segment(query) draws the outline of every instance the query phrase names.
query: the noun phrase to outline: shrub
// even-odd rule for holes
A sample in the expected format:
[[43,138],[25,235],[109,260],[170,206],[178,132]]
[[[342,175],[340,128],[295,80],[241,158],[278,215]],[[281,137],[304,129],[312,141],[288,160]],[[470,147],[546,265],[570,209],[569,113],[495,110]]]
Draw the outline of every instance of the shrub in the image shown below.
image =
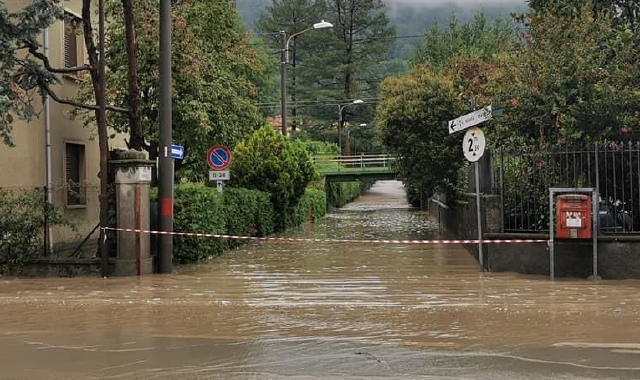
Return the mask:
[[324,191],[310,188],[307,188],[303,196],[298,203],[287,216],[288,219],[287,224],[292,225],[300,225],[305,223],[308,221],[315,221],[317,220],[326,214],[327,204],[326,195]]
[[[270,200],[270,195],[264,192],[239,188],[226,188],[223,194],[224,202],[226,226],[226,230],[228,234],[244,236],[265,236],[270,234],[274,231],[273,210],[273,206]],[[230,239],[228,242],[228,248],[236,247],[244,243],[242,240]]]
[[366,187],[364,182],[360,181],[353,181],[349,182],[339,182],[329,183],[327,187],[328,191],[327,197],[330,204],[336,207],[341,207],[360,196],[362,192]]
[[[175,186],[174,205],[174,230],[178,232],[192,232],[222,234],[226,232],[226,220],[223,197],[216,189],[200,184],[181,184]],[[180,263],[194,262],[204,258],[220,254],[225,247],[225,242],[220,239],[196,237],[176,236],[173,240],[174,260]]]
[[276,215],[275,221],[277,230],[284,230],[287,226],[287,216],[298,203],[309,183],[318,177],[317,173],[309,155],[301,144],[293,144],[284,136],[277,133],[270,127],[264,127],[254,133],[249,140],[238,144],[234,150],[234,160],[230,166],[234,174],[231,180],[230,185],[254,189],[270,193]]
[[38,256],[38,252],[43,246],[43,236],[45,215],[48,215],[50,225],[69,225],[58,210],[46,202],[43,189],[39,189],[23,192],[16,192],[0,189],[0,262],[3,272],[7,271],[12,272],[18,270],[28,261]]
[[[248,236],[265,236],[274,232],[274,213],[269,194],[261,191],[238,188],[226,187],[224,193],[219,193],[216,188],[210,187],[203,184],[194,184],[188,183],[175,185],[174,208],[174,230],[178,232],[191,232]],[[175,236],[174,241],[174,258],[176,262],[183,263],[193,262],[222,253],[223,250],[233,248],[246,242],[242,240],[197,237]]]

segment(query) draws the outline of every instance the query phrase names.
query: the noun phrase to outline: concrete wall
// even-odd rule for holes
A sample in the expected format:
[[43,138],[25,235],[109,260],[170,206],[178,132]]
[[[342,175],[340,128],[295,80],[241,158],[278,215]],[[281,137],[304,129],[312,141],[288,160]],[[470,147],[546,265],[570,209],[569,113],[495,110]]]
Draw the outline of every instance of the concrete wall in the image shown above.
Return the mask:
[[[548,244],[542,243],[524,243],[510,244],[484,244],[483,248],[485,269],[494,272],[510,271],[525,274],[549,275],[550,264]],[[598,240],[598,275],[604,279],[640,279],[640,236],[600,236]],[[435,199],[430,200],[429,211],[447,231],[450,237],[461,239],[477,239],[477,223],[475,195],[469,193],[463,201],[457,201],[451,207]],[[555,240],[555,276],[563,277],[587,278],[593,274],[593,258],[591,241],[567,240]],[[483,239],[548,239],[548,234],[508,234],[500,233],[502,224],[499,196],[483,195],[481,204],[483,229]],[[469,245],[465,247],[477,260],[478,256],[477,245]]]

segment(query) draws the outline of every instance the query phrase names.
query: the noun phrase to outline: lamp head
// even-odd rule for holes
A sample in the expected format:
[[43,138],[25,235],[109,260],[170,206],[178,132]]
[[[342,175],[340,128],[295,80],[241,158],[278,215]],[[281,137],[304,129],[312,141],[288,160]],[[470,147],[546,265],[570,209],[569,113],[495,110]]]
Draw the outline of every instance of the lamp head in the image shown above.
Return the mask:
[[321,22],[313,24],[313,28],[315,29],[332,28],[333,26],[334,25],[330,23],[323,20],[321,20]]

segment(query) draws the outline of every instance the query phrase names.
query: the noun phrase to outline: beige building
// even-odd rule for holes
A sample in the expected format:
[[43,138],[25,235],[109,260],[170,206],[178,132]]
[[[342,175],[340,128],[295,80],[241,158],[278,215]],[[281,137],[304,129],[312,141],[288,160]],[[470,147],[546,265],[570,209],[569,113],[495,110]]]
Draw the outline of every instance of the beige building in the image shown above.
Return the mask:
[[[82,239],[97,225],[99,218],[99,152],[96,125],[84,127],[81,119],[72,120],[70,116],[73,107],[60,104],[50,99],[48,108],[40,101],[40,97],[36,95],[34,107],[39,115],[30,122],[14,121],[12,135],[16,147],[8,147],[0,142],[0,187],[13,190],[41,188],[47,185],[47,155],[46,132],[48,126],[50,133],[50,173],[53,204],[64,211],[66,217],[75,224],[77,231],[66,228],[52,230],[52,242],[54,247],[60,243]],[[76,32],[81,30],[81,2],[77,0],[62,2],[67,14],[66,21],[58,21],[48,29],[49,43],[48,53],[52,67],[71,67],[88,63],[83,36]],[[73,98],[79,86],[77,76],[61,75],[61,84],[53,88],[60,98]],[[10,10],[18,9],[26,3],[19,0],[8,0],[5,5]],[[125,146],[123,137],[110,140],[110,148]]]

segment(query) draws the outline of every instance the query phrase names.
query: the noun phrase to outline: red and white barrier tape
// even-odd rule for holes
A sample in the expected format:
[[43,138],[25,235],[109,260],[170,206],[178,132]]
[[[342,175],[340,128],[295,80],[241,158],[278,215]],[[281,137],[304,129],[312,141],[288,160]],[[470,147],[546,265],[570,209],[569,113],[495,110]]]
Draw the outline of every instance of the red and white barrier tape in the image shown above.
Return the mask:
[[101,229],[108,231],[116,231],[136,233],[146,233],[150,234],[195,237],[218,238],[261,241],[294,242],[310,242],[349,243],[365,243],[388,244],[476,244],[480,243],[487,244],[528,243],[548,243],[548,240],[540,239],[505,239],[473,240],[454,240],[444,239],[422,240],[398,240],[376,239],[362,239],[304,238],[268,237],[259,237],[219,234],[201,233],[177,232],[157,231],[137,229],[116,228],[108,227],[101,227]]

